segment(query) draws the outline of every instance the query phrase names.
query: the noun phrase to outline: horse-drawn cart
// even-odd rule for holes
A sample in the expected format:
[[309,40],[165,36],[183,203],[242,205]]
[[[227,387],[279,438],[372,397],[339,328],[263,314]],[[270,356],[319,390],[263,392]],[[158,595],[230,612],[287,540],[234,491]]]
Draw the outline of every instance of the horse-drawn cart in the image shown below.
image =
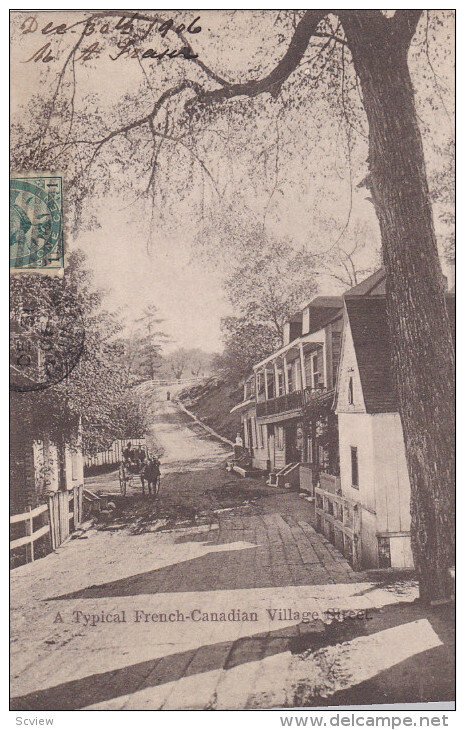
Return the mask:
[[158,496],[160,489],[160,463],[158,458],[150,458],[147,450],[145,454],[146,459],[137,459],[133,461],[125,459],[122,460],[119,466],[118,475],[121,495],[125,497],[129,489],[134,495],[134,489],[136,485],[136,480],[141,484],[143,496],[145,492],[147,486],[148,495]]
[[122,495],[126,496],[128,486],[132,488],[134,486],[134,482],[136,478],[140,480],[140,466],[137,464],[133,464],[122,461],[120,464],[118,473],[120,489]]

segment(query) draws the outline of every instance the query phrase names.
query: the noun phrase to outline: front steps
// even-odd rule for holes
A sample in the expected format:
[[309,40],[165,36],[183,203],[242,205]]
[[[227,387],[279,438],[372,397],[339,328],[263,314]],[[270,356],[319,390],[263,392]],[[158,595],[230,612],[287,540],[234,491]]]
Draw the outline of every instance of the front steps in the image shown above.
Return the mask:
[[267,485],[281,488],[285,488],[299,490],[299,472],[300,462],[291,462],[277,472],[271,472],[267,481]]
[[244,478],[262,476],[262,472],[252,467],[245,467],[241,466],[233,460],[229,460],[226,462],[228,471],[232,471]]

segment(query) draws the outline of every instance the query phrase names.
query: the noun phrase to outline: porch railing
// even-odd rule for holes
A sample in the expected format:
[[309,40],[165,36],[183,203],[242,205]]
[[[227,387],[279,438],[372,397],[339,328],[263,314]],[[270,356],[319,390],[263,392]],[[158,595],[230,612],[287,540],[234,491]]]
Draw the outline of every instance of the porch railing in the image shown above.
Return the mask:
[[260,417],[272,415],[300,409],[307,403],[314,398],[326,393],[327,389],[320,387],[314,388],[308,387],[303,390],[296,390],[286,394],[257,403],[257,416]]
[[341,495],[322,488],[321,475],[320,473],[320,486],[315,488],[315,502],[316,524],[317,530],[326,536],[329,540],[349,561],[355,570],[359,570],[361,566],[360,537],[361,533],[361,513],[359,504]]
[[341,494],[341,486],[340,477],[321,471],[319,474],[319,480],[320,486],[322,490],[332,494]]

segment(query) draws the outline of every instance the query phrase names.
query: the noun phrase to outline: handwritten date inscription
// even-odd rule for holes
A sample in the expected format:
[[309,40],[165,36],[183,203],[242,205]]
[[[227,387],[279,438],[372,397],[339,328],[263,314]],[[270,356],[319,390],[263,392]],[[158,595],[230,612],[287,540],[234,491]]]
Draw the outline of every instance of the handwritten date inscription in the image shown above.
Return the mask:
[[[137,12],[129,17],[121,16],[116,19],[108,18],[105,11],[70,24],[49,22],[43,25],[39,23],[36,16],[27,16],[21,24],[20,29],[21,35],[36,34],[44,37],[45,42],[25,60],[25,63],[38,62],[49,63],[59,57],[52,39],[69,34],[78,35],[73,52],[74,60],[82,62],[97,58],[107,51],[110,59],[114,61],[123,58],[133,58],[141,60],[171,60],[177,58],[192,60],[199,57],[190,46],[190,36],[200,33],[202,29],[199,15],[189,22],[176,22],[171,18],[166,19],[141,15]],[[168,47],[164,39],[172,36],[176,47]],[[153,43],[156,47],[148,47],[149,42]]]

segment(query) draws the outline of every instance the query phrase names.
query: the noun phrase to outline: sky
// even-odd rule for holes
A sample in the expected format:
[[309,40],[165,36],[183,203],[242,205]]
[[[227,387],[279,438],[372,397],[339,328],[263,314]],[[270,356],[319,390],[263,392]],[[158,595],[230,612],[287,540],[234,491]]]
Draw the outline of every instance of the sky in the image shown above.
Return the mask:
[[[317,252],[327,250],[343,229],[350,209],[352,221],[367,224],[369,242],[358,264],[369,266],[378,260],[379,236],[372,204],[367,200],[367,191],[356,187],[366,172],[366,145],[362,142],[355,148],[351,178],[345,163],[345,139],[321,89],[312,90],[314,106],[290,111],[275,125],[275,118],[264,111],[236,124],[233,143],[222,146],[214,136],[203,139],[203,154],[221,188],[221,199],[207,194],[206,206],[218,221],[234,205],[242,205],[264,219],[270,233],[291,237],[295,245]],[[85,251],[97,286],[107,291],[107,307],[124,311],[128,329],[147,304],[156,304],[171,342],[167,350],[180,346],[197,347],[213,352],[221,350],[220,318],[232,313],[224,294],[222,252],[200,256],[197,247],[203,224],[192,213],[201,195],[198,175],[187,182],[189,201],[174,207],[171,219],[160,220],[148,234],[149,210],[123,191],[122,177],[132,174],[129,169],[115,172],[104,195],[86,202],[87,214],[97,222],[92,231],[83,229],[74,235],[67,227],[66,247],[78,247]],[[198,55],[230,81],[257,75],[256,66],[264,59],[264,69],[271,68],[288,43],[273,11],[201,12],[202,32],[192,37]],[[77,36],[72,33],[46,35],[40,31],[50,22],[72,24],[82,13],[56,12],[13,13],[12,31],[12,118],[19,118],[37,90],[50,95],[56,85],[63,62]],[[144,80],[139,62],[135,60],[112,62],[104,51],[97,59],[76,64],[76,110],[89,103],[93,114],[106,120]],[[453,59],[437,52],[445,43],[452,46],[450,22],[430,37],[431,69],[413,69],[417,91],[426,95],[441,89],[441,98],[446,101],[421,110],[432,131],[424,137],[427,159],[435,164],[441,158],[441,138],[450,133],[453,98]],[[184,78],[185,68],[181,62],[148,66],[150,90],[146,94],[150,107],[163,89]],[[182,157],[165,158],[165,185],[175,187],[184,173]],[[341,285],[324,275],[319,277],[319,293],[340,293]],[[47,43],[54,58],[50,62],[26,61]],[[194,11],[176,11],[178,20],[191,21]],[[129,121],[137,111],[126,102],[124,120]],[[281,143],[279,159],[275,154],[272,143],[277,133]],[[234,257],[234,240],[222,244],[230,248]],[[157,213],[163,211],[164,203],[159,199]],[[92,123],[87,134],[93,135]]]
[[199,347],[208,352],[217,352],[221,349],[220,318],[231,312],[223,296],[222,281],[215,268],[207,266],[193,255],[191,240],[171,239],[165,234],[158,236],[148,253],[143,221],[129,221],[124,201],[110,200],[97,213],[102,226],[98,230],[81,234],[73,243],[85,252],[93,272],[95,284],[108,292],[106,299],[107,306],[116,309],[124,307],[128,326],[140,315],[146,305],[155,304],[159,309],[161,318],[165,320],[161,327],[173,341],[164,348],[168,352],[178,346],[189,348]]

